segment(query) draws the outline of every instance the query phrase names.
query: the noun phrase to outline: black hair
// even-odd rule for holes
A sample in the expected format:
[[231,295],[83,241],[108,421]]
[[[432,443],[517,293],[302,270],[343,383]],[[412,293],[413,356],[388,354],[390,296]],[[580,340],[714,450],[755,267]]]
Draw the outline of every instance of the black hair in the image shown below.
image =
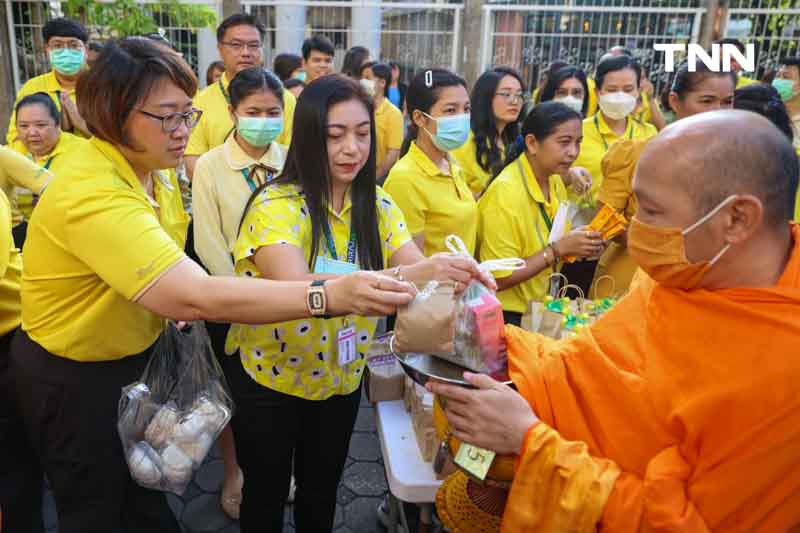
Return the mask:
[[595,74],[596,86],[598,90],[602,89],[606,75],[610,73],[627,69],[633,70],[635,74],[635,80],[636,86],[638,89],[642,71],[640,64],[633,58],[626,55],[611,57],[604,59],[598,63]]
[[537,141],[541,142],[549,136],[561,125],[571,120],[576,120],[580,122],[584,119],[579,113],[562,103],[550,101],[542,103],[534,107],[524,120],[520,135],[510,147],[504,164],[498,173],[494,175],[487,185],[487,188],[506,167],[512,163],[525,152],[526,148],[524,140],[528,135],[533,135]]
[[583,87],[584,91],[584,96],[582,109],[582,113],[585,117],[588,109],[589,93],[589,89],[586,75],[584,71],[576,67],[569,66],[560,69],[550,76],[547,83],[540,93],[539,98],[540,102],[552,101],[555,97],[557,91],[563,82],[569,79],[577,79]]
[[19,116],[19,111],[23,108],[32,105],[42,105],[47,111],[51,118],[55,121],[56,125],[60,125],[60,112],[53,100],[46,92],[37,92],[24,97],[15,105],[15,112],[17,119]]
[[384,96],[388,98],[389,89],[392,79],[391,68],[387,63],[371,62],[363,64],[361,71],[365,70],[366,68],[370,68],[374,76],[381,79],[385,82],[384,92]]
[[[549,66],[542,74],[539,81],[539,87],[543,87],[542,82],[546,85],[549,80],[555,72],[569,65],[567,62],[556,60],[551,62]],[[535,91],[533,103],[534,105],[538,104],[541,100],[541,91]]]
[[[483,170],[493,174],[502,168],[504,155],[498,146],[498,137],[496,119],[493,109],[493,102],[498,86],[503,78],[510,76],[519,82],[523,95],[525,91],[525,85],[520,75],[516,70],[506,67],[497,67],[483,73],[476,82],[471,93],[471,128],[474,135],[476,148],[476,161]],[[519,134],[519,116],[517,121],[507,124],[500,139],[505,146],[510,146],[516,139]],[[520,108],[524,106],[521,101]]]
[[737,89],[734,94],[734,108],[755,112],[767,118],[793,142],[794,136],[793,127],[787,109],[778,92],[773,86],[760,83],[753,83]]
[[283,85],[279,79],[271,72],[261,67],[251,67],[238,72],[231,82],[228,89],[231,107],[236,108],[243,99],[253,94],[264,91],[269,91],[275,96],[283,108]]
[[800,74],[800,56],[796,56],[792,57],[785,57],[780,60],[780,66],[792,66],[798,69],[798,73]]
[[260,36],[260,40],[263,41],[266,35],[266,29],[262,23],[255,17],[251,15],[242,13],[238,13],[225,18],[217,29],[217,42],[220,43],[224,40],[226,32],[233,27],[242,26],[250,26],[256,28]]
[[343,62],[342,73],[352,78],[356,78],[360,76],[360,68],[370,54],[369,50],[362,46],[352,46],[346,53]]
[[52,37],[68,37],[75,38],[81,41],[85,44],[88,43],[88,34],[84,26],[74,20],[62,17],[49,20],[44,25],[42,29],[43,38],[46,45]]
[[87,46],[89,50],[100,53],[104,48],[104,44],[96,41],[90,41]]
[[166,37],[165,33],[158,31],[160,32],[150,32],[142,35],[142,37],[146,38],[164,45],[174,50],[173,46],[169,39]]
[[745,46],[739,39],[733,38],[723,38],[721,39],[715,40],[713,44],[717,44],[722,45],[726,44],[733,45],[742,53],[744,54],[746,50]]
[[[694,72],[690,71],[687,62],[684,62],[676,69],[671,78],[667,92],[667,97],[670,92],[675,92],[679,99],[683,99],[687,93],[694,90],[707,79],[713,77],[728,77],[732,83],[732,87],[735,89],[737,82],[737,77],[735,72],[717,72],[711,71],[704,63],[698,63]],[[666,98],[666,109],[671,109],[668,98]],[[664,103],[663,97],[661,102]]]
[[612,52],[617,51],[622,55],[630,57],[634,57],[632,51],[624,46],[620,45],[615,45],[608,50],[608,53],[614,53]]
[[[328,216],[328,207],[331,202],[330,196],[331,178],[328,165],[327,140],[327,118],[329,109],[339,103],[356,100],[364,105],[370,118],[371,139],[375,139],[374,110],[372,100],[356,81],[341,75],[334,74],[316,80],[307,86],[298,99],[295,111],[292,139],[283,171],[272,183],[295,184],[302,189],[312,226],[311,254],[307,262],[312,272],[323,234],[322,223]],[[379,270],[384,268],[381,238],[379,232],[376,187],[376,164],[375,143],[372,141],[367,162],[357,175],[350,188],[352,206],[352,224],[355,231],[359,266],[365,270]],[[247,204],[248,208],[264,188],[270,185],[265,183],[254,192]]]
[[274,58],[273,65],[273,70],[282,82],[292,78],[294,72],[302,67],[302,59],[299,55],[288,53],[281,53]]
[[[448,70],[436,68],[422,70],[412,79],[406,94],[406,107],[409,118],[413,116],[415,109],[428,114],[438,100],[440,94],[443,88],[461,86],[467,89],[467,85],[464,79]],[[401,148],[400,157],[404,156],[408,151],[412,141],[417,139],[419,130],[412,118],[408,126],[407,133]],[[426,84],[426,79],[430,81],[430,85]]]
[[312,51],[316,50],[326,55],[333,57],[335,53],[335,49],[333,43],[326,37],[322,35],[315,35],[303,41],[302,50],[302,55],[305,60],[308,60]]
[[224,72],[225,69],[224,64],[222,61],[217,60],[209,64],[206,73],[206,84],[210,85],[215,81],[212,79],[212,75],[215,70],[220,70]]
[[304,82],[298,79],[294,78],[289,78],[283,82],[283,85],[286,90],[289,90],[296,87],[304,87],[306,86]]

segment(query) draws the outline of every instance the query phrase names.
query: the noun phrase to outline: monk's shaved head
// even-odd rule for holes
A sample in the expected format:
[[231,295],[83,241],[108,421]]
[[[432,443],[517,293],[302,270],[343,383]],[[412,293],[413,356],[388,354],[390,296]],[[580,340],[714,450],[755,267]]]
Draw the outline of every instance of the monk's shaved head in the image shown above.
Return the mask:
[[764,117],[750,112],[734,110],[724,110],[704,113],[682,119],[665,129],[647,146],[642,155],[637,173],[638,179],[646,179],[646,172],[659,172],[694,199],[697,217],[702,216],[732,194],[750,194],[760,199],[763,205],[765,224],[779,225],[793,218],[795,196],[798,184],[798,160],[794,149],[786,136]]

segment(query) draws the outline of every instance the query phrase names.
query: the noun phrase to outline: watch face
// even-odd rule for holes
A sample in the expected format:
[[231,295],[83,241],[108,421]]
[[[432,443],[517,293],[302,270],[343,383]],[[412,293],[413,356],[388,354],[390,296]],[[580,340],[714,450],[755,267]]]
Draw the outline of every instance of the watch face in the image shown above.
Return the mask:
[[313,290],[309,292],[309,305],[311,309],[315,311],[320,310],[324,310],[325,303],[324,300],[324,293],[319,290]]

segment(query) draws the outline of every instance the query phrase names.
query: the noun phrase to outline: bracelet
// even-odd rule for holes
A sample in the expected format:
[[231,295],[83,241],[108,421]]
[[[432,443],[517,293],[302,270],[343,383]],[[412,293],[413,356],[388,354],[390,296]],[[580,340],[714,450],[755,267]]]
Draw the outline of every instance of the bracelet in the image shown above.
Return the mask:
[[560,262],[561,258],[560,254],[559,253],[554,244],[550,244],[549,247],[551,250],[553,254],[554,258],[554,264]]
[[543,252],[542,252],[545,263],[547,267],[551,267],[552,266],[552,262],[548,259],[548,250],[549,246],[544,248]]
[[398,265],[393,271],[393,275],[398,281],[405,282],[405,279],[401,271],[402,265]]

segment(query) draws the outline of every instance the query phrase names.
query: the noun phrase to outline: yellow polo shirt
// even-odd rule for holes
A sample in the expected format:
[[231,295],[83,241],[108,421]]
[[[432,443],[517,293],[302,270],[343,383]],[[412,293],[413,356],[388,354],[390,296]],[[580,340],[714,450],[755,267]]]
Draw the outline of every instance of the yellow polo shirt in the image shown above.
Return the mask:
[[[476,197],[483,193],[492,176],[491,171],[483,169],[478,162],[477,157],[477,149],[474,135],[471,130],[467,142],[461,147],[451,152],[452,157],[456,160],[461,169],[462,176]],[[502,157],[505,158],[505,151],[504,149]]]
[[737,89],[741,87],[755,83],[758,83],[758,80],[739,74],[737,77],[737,83],[736,87]]
[[17,203],[17,188],[22,188],[31,191],[37,195],[41,193],[50,181],[53,175],[50,171],[38,165],[20,153],[7,146],[0,146],[0,188],[10,201],[12,216],[12,225],[16,226],[23,221],[23,215]]
[[83,149],[63,155],[66,172],[53,182],[38,204],[28,227],[22,285],[22,326],[32,339],[52,354],[83,362],[117,360],[143,351],[154,343],[164,327],[164,320],[135,302],[137,298],[174,266],[185,257],[183,251],[189,219],[183,208],[177,181],[163,173],[155,173],[153,180],[154,198],[149,197],[130,165],[117,148],[94,137]]
[[[66,132],[59,133],[59,139],[51,152],[37,159],[31,153],[26,150],[25,155],[41,167],[48,171],[55,177],[69,170],[63,164],[63,155],[71,151],[80,150],[89,140]],[[15,191],[15,198],[17,210],[14,210],[14,220],[18,219],[17,215],[18,211],[25,219],[29,219],[32,213],[33,207],[33,191],[25,188],[17,188]]]
[[[328,319],[305,319],[258,326],[233,324],[227,338],[226,352],[231,355],[238,350],[245,370],[255,381],[268,388],[287,394],[311,400],[324,400],[332,396],[349,394],[359,386],[365,363],[365,356],[374,335],[377,319],[357,316]],[[247,211],[239,238],[234,249],[237,276],[263,277],[252,258],[259,248],[272,245],[290,245],[302,250],[306,261],[310,260],[312,244],[311,220],[300,187],[283,184],[266,187]],[[411,240],[400,211],[384,191],[377,187],[378,229],[383,245],[384,268],[388,268],[393,253]],[[329,209],[329,221],[334,244],[340,260],[348,248],[352,210],[351,199],[348,193],[341,214]],[[339,366],[337,335],[347,324],[355,327],[358,358],[344,366]],[[317,255],[331,258],[323,237]]]
[[[25,153],[27,151],[22,143],[17,140],[16,118],[15,111],[16,105],[23,97],[39,92],[43,92],[49,94],[60,111],[61,109],[60,94],[65,91],[59,83],[54,71],[48,72],[30,79],[21,87],[17,94],[10,120],[6,137],[7,144],[21,153]],[[76,100],[76,94],[74,89],[67,91],[74,103]]]
[[602,112],[583,120],[583,139],[579,156],[573,165],[586,168],[591,174],[593,181],[589,194],[592,201],[596,201],[598,191],[603,181],[601,162],[611,144],[618,139],[645,139],[657,135],[657,130],[652,124],[640,122],[632,117],[627,118],[626,130],[622,136],[618,137],[609,127],[603,118]]
[[[199,156],[222,144],[235,128],[228,109],[228,91],[229,82],[224,72],[219,81],[207,87],[198,93],[194,99],[194,106],[203,111],[203,115],[198,123],[192,131],[185,153],[189,156]],[[296,102],[294,95],[289,90],[283,90],[283,104],[284,128],[281,134],[276,138],[276,142],[288,146],[291,141],[293,118]]]
[[[232,251],[239,233],[239,228],[246,205],[254,191],[263,181],[276,177],[283,168],[287,153],[286,148],[274,141],[258,162],[244,152],[233,134],[222,144],[198,158],[192,182],[194,248],[205,267],[213,275],[235,275]],[[254,167],[260,164],[263,168]]]
[[599,110],[598,105],[596,89],[596,84],[595,80],[591,77],[587,77],[587,85],[589,93],[587,96],[588,97],[587,110],[587,116],[592,116]]
[[477,236],[478,216],[477,204],[471,191],[462,177],[460,168],[451,162],[451,175],[444,174],[413,141],[407,154],[396,163],[389,174],[384,187],[403,212],[411,236],[424,235],[424,255],[428,256],[445,251],[445,238],[452,234],[458,235],[464,242],[470,253],[474,254]]
[[[550,226],[555,217],[561,203],[567,201],[567,191],[560,176],[552,175],[549,179],[549,200],[546,200],[525,154],[505,168],[492,183],[479,201],[480,217],[479,257],[481,261],[514,257],[527,258],[542,251],[549,242]],[[498,297],[505,311],[524,313],[530,300],[541,301],[548,293],[550,276],[554,268],[546,268],[534,277],[511,288],[498,292]],[[496,276],[500,278],[509,276],[512,272],[496,272]],[[541,211],[547,212],[548,221]]]
[[19,249],[15,247],[11,230],[11,205],[5,194],[0,190],[0,335],[5,335],[19,326],[21,320],[20,283],[22,267],[22,256]]
[[389,150],[400,150],[403,142],[404,132],[403,114],[390,102],[388,98],[383,98],[382,104],[375,109],[376,141],[376,168],[380,169]]

